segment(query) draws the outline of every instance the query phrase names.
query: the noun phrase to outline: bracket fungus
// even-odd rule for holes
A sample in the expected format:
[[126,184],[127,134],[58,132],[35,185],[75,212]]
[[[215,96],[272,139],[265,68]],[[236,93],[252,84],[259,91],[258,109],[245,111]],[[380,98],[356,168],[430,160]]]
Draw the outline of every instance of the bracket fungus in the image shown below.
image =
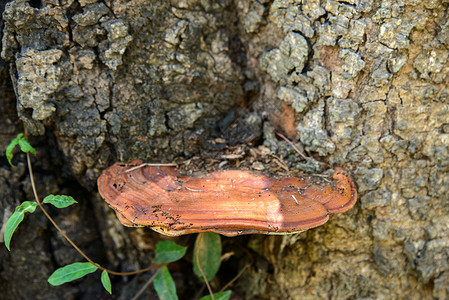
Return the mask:
[[200,177],[181,176],[174,167],[152,166],[144,166],[136,168],[142,162],[134,161],[128,164],[117,163],[106,169],[98,179],[99,192],[104,199],[115,211],[122,224],[128,226],[148,226],[160,233],[172,236],[209,231],[229,236],[235,236],[243,234],[283,234],[296,233],[324,224],[329,218],[329,214],[345,212],[356,203],[357,193],[352,180],[341,172],[337,172],[331,177],[305,175],[298,177],[271,178],[256,172],[235,170],[219,171]]

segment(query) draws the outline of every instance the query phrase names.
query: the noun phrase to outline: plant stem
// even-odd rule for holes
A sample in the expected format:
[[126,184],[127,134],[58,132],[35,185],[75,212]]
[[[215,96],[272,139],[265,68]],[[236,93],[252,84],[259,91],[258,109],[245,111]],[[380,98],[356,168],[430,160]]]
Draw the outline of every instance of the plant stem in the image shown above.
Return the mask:
[[143,269],[135,271],[127,272],[118,272],[110,270],[94,262],[67,236],[45,209],[39,199],[36,188],[35,183],[32,167],[31,161],[29,153],[26,153],[29,172],[31,184],[35,200],[38,205],[45,215],[53,225],[70,244],[73,247],[89,262],[94,265],[99,269],[108,272],[109,274],[125,276],[128,275],[133,275],[145,272],[152,269],[159,268],[165,264],[155,264]]
[[156,276],[161,270],[155,272],[150,278],[139,291],[132,299],[133,300],[137,300],[141,295],[148,287],[154,280]]
[[220,292],[222,292],[224,291],[236,281],[246,270],[250,265],[251,264],[246,264],[232,280],[228,282],[225,286],[221,288]]
[[[199,270],[201,274],[202,275],[207,287],[210,294],[212,300],[215,300],[213,292],[207,279],[200,265],[199,258],[199,253],[198,255],[199,249],[197,248],[195,252],[196,262]],[[202,239],[203,235],[200,233],[198,236],[198,244],[200,244],[200,240]]]

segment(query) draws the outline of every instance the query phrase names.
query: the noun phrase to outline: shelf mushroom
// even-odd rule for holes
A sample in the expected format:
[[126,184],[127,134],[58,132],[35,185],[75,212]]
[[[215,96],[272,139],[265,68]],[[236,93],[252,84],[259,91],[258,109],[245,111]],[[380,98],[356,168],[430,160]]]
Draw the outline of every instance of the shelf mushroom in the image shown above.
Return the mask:
[[101,196],[115,211],[122,224],[126,226],[148,226],[159,233],[171,236],[202,232],[214,232],[228,236],[235,236],[245,234],[283,234],[296,233],[325,224],[330,214],[346,212],[356,203],[357,192],[351,179],[338,171],[331,177],[306,175],[298,177],[271,178],[256,172],[235,170],[219,171],[200,177],[181,176],[174,167],[154,166],[140,166],[142,161],[133,161],[129,164],[117,163],[106,169],[98,179],[98,186]]

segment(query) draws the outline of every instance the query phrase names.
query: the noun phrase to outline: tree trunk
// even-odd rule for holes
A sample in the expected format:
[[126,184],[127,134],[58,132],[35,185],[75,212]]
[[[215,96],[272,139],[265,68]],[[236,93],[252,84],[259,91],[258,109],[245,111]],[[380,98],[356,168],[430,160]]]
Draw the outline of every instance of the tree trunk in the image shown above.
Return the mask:
[[[251,265],[231,287],[237,299],[398,298],[414,299],[449,298],[449,209],[447,198],[449,182],[449,130],[448,57],[449,36],[448,1],[299,1],[232,0],[210,1],[76,1],[17,0],[2,4],[1,100],[0,143],[2,150],[25,125],[38,152],[33,159],[40,197],[52,193],[73,195],[79,202],[77,207],[51,211],[61,226],[94,260],[116,270],[130,271],[150,264],[155,242],[166,238],[147,229],[124,228],[96,191],[96,180],[102,170],[116,161],[183,162],[186,171],[217,170],[227,160],[226,168],[242,168],[279,173],[285,172],[278,164],[288,165],[289,172],[299,169],[314,172],[341,167],[355,180],[360,200],[348,213],[332,216],[327,224],[300,234],[280,236],[255,235],[224,239],[224,251],[235,253],[223,266],[212,286],[218,290],[237,273],[251,256]],[[82,259],[49,224],[40,211],[27,216],[13,237],[11,253],[0,247],[1,272],[0,289],[8,299],[58,299],[69,296],[84,299],[107,297],[95,275],[55,288],[45,281],[56,268]],[[33,199],[23,154],[13,158],[18,167],[12,170],[5,162],[0,166],[0,218],[2,225],[20,202]],[[172,267],[180,299],[191,299],[202,285],[193,277],[190,264],[186,259]],[[113,294],[124,299],[132,297],[151,274],[113,279]],[[306,161],[274,133],[282,132],[309,157]],[[173,239],[183,245],[192,245],[193,235]],[[154,297],[154,291],[149,287],[146,298]]]

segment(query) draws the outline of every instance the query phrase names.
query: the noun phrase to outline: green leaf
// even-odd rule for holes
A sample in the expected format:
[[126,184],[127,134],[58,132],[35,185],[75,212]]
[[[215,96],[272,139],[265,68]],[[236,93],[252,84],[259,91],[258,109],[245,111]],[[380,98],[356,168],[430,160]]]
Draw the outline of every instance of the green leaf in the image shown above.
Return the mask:
[[[214,299],[217,300],[227,300],[229,299],[232,292],[233,291],[227,290],[229,291],[217,292],[219,293],[214,293]],[[202,297],[198,300],[210,300],[212,299],[210,295],[207,295]]]
[[18,141],[20,147],[22,151],[22,152],[26,153],[31,152],[33,154],[35,154],[35,150],[31,145],[26,139],[23,135],[22,135]]
[[13,168],[14,166],[11,161],[13,157],[13,150],[17,144],[18,145],[19,145],[22,151],[26,153],[29,152],[35,154],[35,150],[29,143],[26,139],[23,133],[19,133],[16,138],[12,140],[6,149],[6,157],[9,163]]
[[60,268],[55,271],[48,279],[48,281],[51,285],[56,286],[72,281],[94,272],[98,269],[96,266],[88,262],[77,262],[79,263],[74,263]]
[[64,208],[79,202],[75,201],[73,197],[64,195],[49,195],[44,198],[43,203],[49,203],[53,205],[58,208]]
[[7,147],[6,150],[6,157],[8,160],[9,163],[13,168],[14,166],[11,161],[13,157],[13,149],[14,149],[17,144],[18,146],[19,140],[23,137],[23,133],[21,133],[14,139],[13,139]]
[[153,260],[157,263],[169,263],[178,260],[184,256],[186,252],[187,248],[179,245],[171,241],[161,241],[156,244],[155,255],[155,259]]
[[14,232],[18,226],[23,220],[24,218],[24,214],[27,212],[33,213],[36,209],[37,203],[32,201],[25,201],[15,209],[15,211],[8,220],[5,227],[4,237],[4,241],[7,248],[10,252],[10,243],[12,236]]
[[176,300],[179,298],[178,297],[176,293],[176,288],[172,277],[167,267],[163,266],[158,272],[154,280],[153,284],[156,291],[158,295],[161,300]]
[[112,294],[111,285],[110,279],[108,274],[104,269],[103,272],[101,274],[101,281],[104,288],[111,294]]
[[221,252],[222,252],[221,243],[221,239],[219,235],[215,233],[207,232],[205,233],[199,233],[195,242],[194,248],[193,252],[194,272],[200,279],[204,281],[203,277],[198,267],[198,261],[207,280],[211,280],[217,272],[220,266]]

